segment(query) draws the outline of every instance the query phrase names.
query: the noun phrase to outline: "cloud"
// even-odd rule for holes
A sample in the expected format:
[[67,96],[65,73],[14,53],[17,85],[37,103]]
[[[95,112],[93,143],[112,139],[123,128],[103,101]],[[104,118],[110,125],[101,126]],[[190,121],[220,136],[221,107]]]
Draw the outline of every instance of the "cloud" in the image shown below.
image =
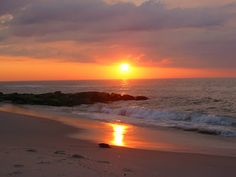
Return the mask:
[[5,14],[5,15],[0,16],[0,24],[5,24],[11,21],[11,19],[12,21],[14,17],[12,16],[14,15],[9,14]]
[[223,24],[233,15],[225,10],[216,7],[212,8],[195,8],[185,9],[179,8],[169,9],[164,5],[155,1],[149,1],[138,6],[128,3],[118,3],[109,5],[99,0],[93,0],[79,1],[71,0],[65,1],[55,0],[51,0],[46,3],[42,0],[38,0],[19,13],[15,20],[15,24],[13,24],[15,34],[20,36],[21,35],[40,35],[50,33],[55,33],[67,31],[72,31],[109,32],[134,31],[155,30],[175,28],[197,28],[224,25]]
[[[1,15],[0,18],[0,32],[8,28],[8,25],[13,19],[14,18],[13,15],[9,14],[3,14],[5,15]],[[1,41],[1,36],[2,36],[0,33],[0,39]]]
[[[116,60],[123,57],[133,58],[138,63],[144,65],[159,65],[163,67],[226,67],[224,68],[236,67],[235,59],[236,55],[235,47],[236,43],[236,25],[231,23],[236,19],[235,11],[236,7],[235,3],[219,5],[198,6],[196,7],[174,8],[154,0],[148,1],[133,1],[139,5],[126,1],[112,1],[116,3],[110,3],[100,0],[19,0],[15,1],[11,0],[3,0],[0,10],[0,23],[7,24],[8,29],[0,30],[0,47],[0,52],[7,55],[22,56],[29,56],[41,58],[57,57],[80,62],[100,62],[105,63]],[[61,46],[55,46],[55,42],[63,44],[67,43],[69,40],[74,44],[69,47]]]

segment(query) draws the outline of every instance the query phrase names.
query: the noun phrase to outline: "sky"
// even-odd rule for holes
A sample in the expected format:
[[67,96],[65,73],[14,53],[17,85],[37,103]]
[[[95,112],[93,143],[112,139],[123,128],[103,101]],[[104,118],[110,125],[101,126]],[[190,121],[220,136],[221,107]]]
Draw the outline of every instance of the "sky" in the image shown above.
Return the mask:
[[236,77],[236,0],[119,0],[0,0],[0,80],[58,80],[91,79],[119,79],[125,77],[118,71],[118,65],[123,62],[131,63],[132,69],[127,78],[180,78],[203,77]]

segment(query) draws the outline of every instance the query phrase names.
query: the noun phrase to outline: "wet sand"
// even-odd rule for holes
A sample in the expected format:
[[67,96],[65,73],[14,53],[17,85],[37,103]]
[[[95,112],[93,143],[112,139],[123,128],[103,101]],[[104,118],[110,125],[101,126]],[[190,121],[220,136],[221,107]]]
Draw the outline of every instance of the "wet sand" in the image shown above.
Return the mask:
[[41,119],[35,117],[3,112],[0,112],[0,177],[10,176],[35,177],[51,176],[90,177],[98,176],[105,177],[118,177],[122,176],[145,177],[223,177],[235,177],[236,157],[230,157],[184,153],[166,152],[146,150],[141,150],[118,147],[113,147],[110,149],[102,149],[98,147],[96,143],[72,138],[67,135],[82,133],[86,130],[76,128],[57,122],[51,120]]

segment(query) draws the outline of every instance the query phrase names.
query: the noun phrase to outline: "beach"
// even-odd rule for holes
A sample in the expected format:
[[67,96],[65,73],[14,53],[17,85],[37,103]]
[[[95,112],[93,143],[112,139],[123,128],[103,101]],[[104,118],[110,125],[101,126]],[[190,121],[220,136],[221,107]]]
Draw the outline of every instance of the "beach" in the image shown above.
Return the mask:
[[185,0],[179,1],[171,0],[0,0],[0,177],[236,177],[236,12],[236,0]]
[[120,147],[113,146],[107,149],[103,148],[99,148],[97,144],[91,141],[87,141],[73,138],[69,135],[81,133],[86,130],[77,128],[54,121],[45,119],[40,119],[39,117],[23,115],[12,113],[0,112],[0,135],[1,147],[0,156],[0,176],[19,176],[28,177],[33,176],[37,177],[48,176],[68,176],[72,177],[83,176],[89,177],[96,176],[128,176],[141,177],[145,176],[149,177],[153,176],[158,177],[175,177],[179,176],[184,177],[225,177],[223,176],[231,177],[235,176],[236,161],[236,157],[198,154],[148,150],[143,150]]

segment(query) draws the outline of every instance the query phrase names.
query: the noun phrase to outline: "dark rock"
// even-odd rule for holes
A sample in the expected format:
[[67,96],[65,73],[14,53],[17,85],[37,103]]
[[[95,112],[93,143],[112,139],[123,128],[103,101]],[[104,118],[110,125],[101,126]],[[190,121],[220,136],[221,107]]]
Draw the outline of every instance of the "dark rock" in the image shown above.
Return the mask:
[[57,91],[53,93],[56,95],[62,95],[62,92],[61,91]]
[[148,100],[148,97],[142,96],[137,96],[136,95],[135,100]]
[[220,135],[220,132],[219,132],[212,130],[198,130],[197,132],[202,134],[213,135]]
[[100,148],[110,148],[112,147],[108,144],[104,143],[99,143],[101,144],[98,144]]
[[122,96],[120,94],[112,93],[111,92],[110,96],[112,100],[118,100],[122,99]]
[[122,100],[135,100],[135,97],[130,95],[123,95],[122,98]]
[[124,100],[124,101],[129,100],[145,100],[149,98],[142,96],[136,96],[136,97],[129,95],[124,95],[113,93],[110,94],[105,92],[86,92],[72,93],[68,93],[66,94],[59,91],[57,91],[53,93],[35,94],[20,94],[16,93],[8,94],[0,94],[0,102],[3,101],[10,101],[11,103],[20,104],[39,105],[60,106],[74,106],[84,104],[90,104],[99,103],[97,102],[105,103]]
[[0,94],[0,101],[3,101],[5,99],[3,97],[4,95],[1,91]]

